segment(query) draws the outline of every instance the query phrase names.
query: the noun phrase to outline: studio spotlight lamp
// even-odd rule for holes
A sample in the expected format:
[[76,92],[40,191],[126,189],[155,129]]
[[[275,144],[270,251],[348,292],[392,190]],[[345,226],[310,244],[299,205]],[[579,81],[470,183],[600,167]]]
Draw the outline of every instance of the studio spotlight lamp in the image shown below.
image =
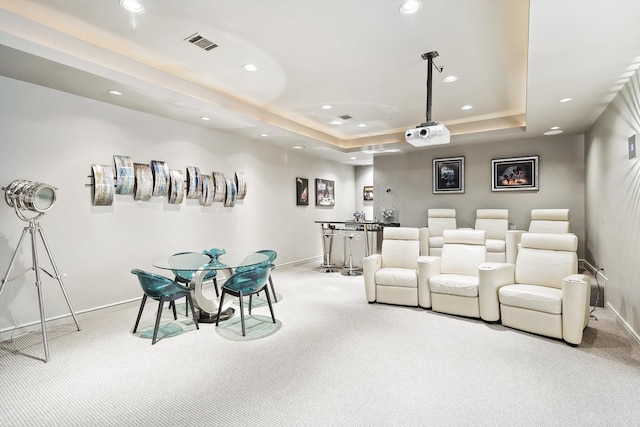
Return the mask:
[[16,210],[16,214],[23,220],[29,221],[31,219],[24,215],[23,211],[28,211],[37,213],[35,218],[38,218],[51,209],[55,203],[56,199],[56,188],[47,184],[32,181],[22,180],[15,180],[5,187],[5,200],[8,205]]
[[[62,279],[45,238],[44,233],[38,222],[40,218],[54,206],[56,199],[56,188],[50,185],[38,182],[25,180],[16,180],[3,188],[7,205],[15,210],[16,215],[22,220],[28,222],[28,226],[24,227],[21,237],[11,259],[8,269],[0,285],[0,295],[6,284],[32,270],[35,274],[35,280],[38,296],[45,357],[45,362],[49,362],[49,356],[46,327],[46,320],[42,295],[40,275],[41,270],[58,281],[65,299],[78,331],[80,328],[66,292]],[[13,269],[18,253],[27,233],[30,234],[32,261],[32,266],[11,278],[9,278]],[[39,236],[50,260],[54,273],[53,275],[39,265],[37,236]]]

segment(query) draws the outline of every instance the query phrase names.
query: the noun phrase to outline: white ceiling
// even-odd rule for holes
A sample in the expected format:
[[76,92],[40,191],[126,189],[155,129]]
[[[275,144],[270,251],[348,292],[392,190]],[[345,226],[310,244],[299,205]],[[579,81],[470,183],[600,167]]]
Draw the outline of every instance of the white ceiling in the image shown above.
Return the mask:
[[[452,134],[451,145],[539,137],[555,125],[568,134],[585,132],[640,64],[640,0],[423,0],[419,14],[407,17],[399,13],[400,0],[140,0],[146,12],[138,16],[122,9],[117,0],[0,0],[0,74],[107,102],[286,147],[305,146],[307,154],[356,165],[372,163],[371,149],[411,151],[417,149],[404,142],[404,130],[425,122],[427,63],[420,55],[437,50],[435,62],[444,72],[433,71],[432,120],[446,124]],[[208,52],[183,41],[196,32],[220,45]],[[248,62],[258,65],[258,71],[248,72],[241,67]],[[455,83],[444,83],[441,79],[452,74],[460,77]],[[353,117],[338,124],[330,124],[344,114]],[[118,97],[106,94],[110,88],[124,93]],[[465,103],[473,106],[472,110],[460,110]],[[573,102],[559,103],[565,97],[573,97]],[[326,104],[334,106],[329,111],[319,108]]]

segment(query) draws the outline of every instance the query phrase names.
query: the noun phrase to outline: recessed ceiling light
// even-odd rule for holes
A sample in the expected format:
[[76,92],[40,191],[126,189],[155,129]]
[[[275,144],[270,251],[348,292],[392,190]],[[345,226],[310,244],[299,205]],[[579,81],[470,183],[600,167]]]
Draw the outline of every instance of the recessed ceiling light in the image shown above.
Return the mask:
[[558,126],[554,126],[549,129],[551,130],[557,130],[561,128]]
[[453,75],[452,75],[445,77],[443,80],[443,82],[448,83],[454,82],[458,80],[458,77]]
[[357,157],[350,157],[350,160],[357,160]]
[[253,64],[245,64],[244,66],[243,64],[243,69],[247,71],[255,71],[257,70],[257,66]]
[[139,14],[144,13],[144,8],[138,1],[134,0],[120,0],[120,3],[121,7],[130,12]]
[[208,117],[204,116],[200,118],[200,119],[204,121],[208,121],[211,119]]
[[357,127],[362,128],[366,127],[367,125],[365,123],[361,123],[357,125]]
[[567,98],[560,99],[559,103],[564,103],[569,102],[573,100],[571,97],[567,97]]
[[563,131],[561,130],[552,130],[545,132],[544,135],[548,136],[555,135],[563,133]]
[[109,90],[108,93],[112,95],[118,96],[122,95],[122,92],[115,90]]
[[294,146],[291,148],[296,149],[304,149],[308,147],[304,146]]
[[265,133],[263,133],[259,136],[263,137],[267,137],[269,135]]
[[469,110],[473,108],[473,106],[471,105],[465,105],[460,108],[463,110]]
[[402,4],[399,9],[400,9],[400,13],[404,15],[411,15],[417,13],[421,8],[421,2],[416,0],[407,0],[402,3]]
[[341,121],[336,119],[337,120],[332,120],[330,124],[335,125],[339,125],[343,123]]
[[327,105],[320,106],[322,107],[320,108],[324,110],[328,110],[332,109],[332,106],[327,104]]

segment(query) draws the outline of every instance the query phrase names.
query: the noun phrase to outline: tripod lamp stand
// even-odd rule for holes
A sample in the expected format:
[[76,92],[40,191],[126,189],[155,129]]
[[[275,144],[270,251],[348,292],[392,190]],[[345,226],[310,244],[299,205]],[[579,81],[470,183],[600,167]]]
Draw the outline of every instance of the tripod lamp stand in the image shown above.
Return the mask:
[[[0,285],[0,295],[4,288],[5,284],[25,274],[30,270],[35,271],[35,281],[38,297],[45,358],[45,362],[49,362],[49,355],[44,307],[41,288],[41,270],[58,281],[65,299],[78,331],[80,328],[66,292],[62,279],[49,248],[42,229],[38,221],[46,212],[52,208],[56,200],[56,189],[50,185],[26,180],[15,180],[3,189],[5,193],[5,200],[9,207],[14,208],[16,215],[28,224],[23,230],[21,237],[11,259],[8,269]],[[9,279],[14,266],[16,258],[27,233],[30,235],[32,259],[32,266]],[[37,248],[37,236],[39,236],[48,255],[54,274],[52,274],[40,266]]]

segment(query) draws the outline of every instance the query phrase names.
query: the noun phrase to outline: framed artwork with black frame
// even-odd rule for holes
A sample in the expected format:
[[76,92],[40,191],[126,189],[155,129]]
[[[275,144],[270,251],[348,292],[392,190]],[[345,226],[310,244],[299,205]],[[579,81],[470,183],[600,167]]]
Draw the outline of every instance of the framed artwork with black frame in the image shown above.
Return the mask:
[[308,179],[306,178],[296,177],[296,204],[300,206],[307,206],[309,203],[309,198]]
[[364,186],[363,189],[363,201],[373,201],[373,186]]
[[316,178],[315,182],[316,184],[316,206],[320,206],[331,207],[335,205],[335,183],[333,180],[321,179]]
[[539,189],[538,182],[538,156],[521,157],[497,159],[492,159],[492,191],[536,191]]
[[458,193],[464,193],[464,157],[454,157],[450,158],[433,159],[433,194]]

